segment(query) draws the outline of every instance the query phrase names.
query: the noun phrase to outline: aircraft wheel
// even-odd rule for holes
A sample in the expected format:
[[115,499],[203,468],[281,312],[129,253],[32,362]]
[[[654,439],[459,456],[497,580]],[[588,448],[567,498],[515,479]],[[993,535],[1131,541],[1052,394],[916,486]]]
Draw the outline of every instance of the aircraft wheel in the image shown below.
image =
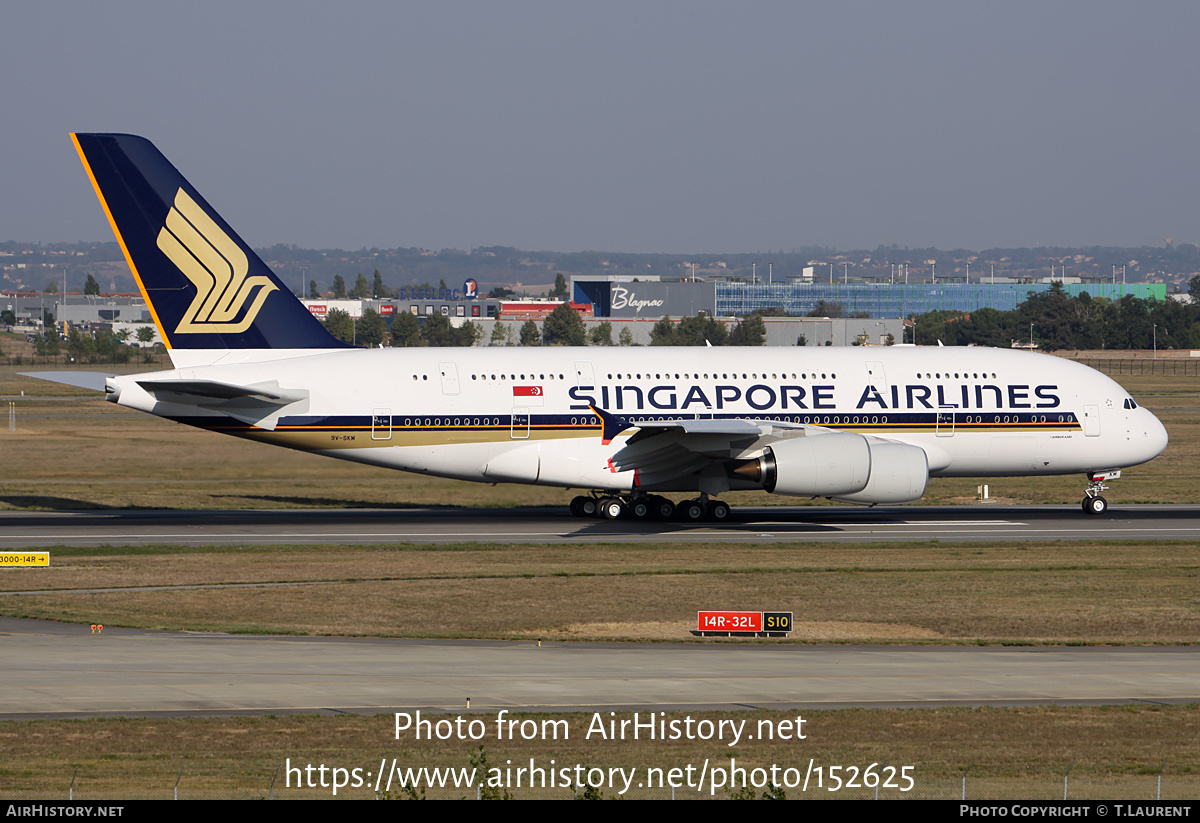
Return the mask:
[[683,520],[691,522],[699,522],[705,517],[705,506],[698,500],[688,500],[680,504],[676,509],[677,513],[681,516]]
[[616,520],[621,518],[626,514],[627,508],[623,501],[618,498],[605,498],[599,502],[599,509],[601,516],[609,520]]
[[709,504],[707,514],[708,519],[717,522],[727,521],[730,516],[731,512],[730,506],[720,501],[711,501]]
[[654,507],[649,499],[639,499],[631,502],[629,506],[629,512],[635,519],[640,520],[650,519],[654,514]]
[[664,497],[653,497],[652,501],[655,517],[660,520],[669,520],[674,516],[676,508],[674,503],[670,500]]
[[578,507],[578,516],[585,517],[594,517],[598,515],[598,502],[595,498],[587,496],[582,496],[575,498],[572,502],[572,508],[574,513],[575,502],[579,500]]
[[578,517],[584,516],[583,507],[583,502],[589,498],[582,496],[577,496],[570,501],[570,511],[573,516]]
[[1108,506],[1107,500],[1100,496],[1085,499],[1083,504],[1085,512],[1090,515],[1102,515],[1106,513]]

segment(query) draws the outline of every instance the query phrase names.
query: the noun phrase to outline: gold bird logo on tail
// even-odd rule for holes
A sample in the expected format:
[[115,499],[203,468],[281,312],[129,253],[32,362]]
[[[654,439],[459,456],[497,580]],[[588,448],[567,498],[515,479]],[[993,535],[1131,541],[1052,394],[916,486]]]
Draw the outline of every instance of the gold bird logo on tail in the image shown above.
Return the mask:
[[[173,205],[157,238],[157,245],[196,287],[197,293],[174,331],[178,333],[238,333],[246,331],[252,324],[269,294],[279,288],[266,276],[247,277],[248,263],[246,255],[182,188],[177,191]],[[246,308],[252,294],[254,299]]]

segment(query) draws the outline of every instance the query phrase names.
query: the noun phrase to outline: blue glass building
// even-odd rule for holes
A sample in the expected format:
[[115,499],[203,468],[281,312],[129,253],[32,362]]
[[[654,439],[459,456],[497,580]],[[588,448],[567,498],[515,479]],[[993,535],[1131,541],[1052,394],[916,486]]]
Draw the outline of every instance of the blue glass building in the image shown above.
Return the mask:
[[[804,315],[814,310],[819,301],[840,304],[846,313],[865,312],[875,317],[905,316],[939,310],[956,310],[968,312],[987,307],[1005,311],[1012,310],[1027,299],[1030,293],[1050,291],[1051,283],[938,283],[888,284],[863,283],[835,284],[826,283],[773,285],[717,282],[714,311],[717,316],[746,314],[757,309],[780,307],[790,314]],[[1063,285],[1064,290],[1073,297],[1085,291],[1094,298],[1119,299],[1127,294],[1142,299],[1166,300],[1166,286],[1162,284],[1136,284],[1086,283]]]

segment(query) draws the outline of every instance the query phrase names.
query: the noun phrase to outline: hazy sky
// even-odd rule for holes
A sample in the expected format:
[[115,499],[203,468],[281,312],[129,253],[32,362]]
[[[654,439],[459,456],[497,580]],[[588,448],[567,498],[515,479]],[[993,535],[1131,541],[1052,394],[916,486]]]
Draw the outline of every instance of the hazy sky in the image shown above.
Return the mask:
[[112,239],[69,139],[70,130],[131,132],[151,138],[252,246],[469,248],[505,244],[528,249],[700,253],[771,251],[815,244],[845,248],[1124,245],[1200,242],[1200,2],[1014,2],[502,2],[26,2],[0,4],[0,240],[57,241]]

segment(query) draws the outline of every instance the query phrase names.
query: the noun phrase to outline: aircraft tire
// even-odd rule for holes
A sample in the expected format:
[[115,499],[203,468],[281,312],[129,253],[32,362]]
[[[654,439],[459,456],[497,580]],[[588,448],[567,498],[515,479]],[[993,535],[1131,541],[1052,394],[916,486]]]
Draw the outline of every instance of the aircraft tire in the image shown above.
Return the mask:
[[609,520],[616,520],[624,517],[628,510],[624,502],[617,498],[604,498],[599,503],[599,510],[602,517]]
[[1104,497],[1099,496],[1090,498],[1086,498],[1083,503],[1085,513],[1096,516],[1105,514],[1108,508],[1108,504]]
[[676,510],[682,519],[689,522],[698,522],[704,519],[705,515],[705,506],[698,500],[688,500],[678,505]]
[[651,499],[656,519],[665,521],[670,519],[674,516],[676,509],[675,504],[670,500],[664,497],[658,496]]
[[647,520],[654,516],[654,507],[652,503],[649,499],[639,499],[631,502],[629,506],[629,512],[635,520]]
[[706,512],[707,519],[716,522],[722,522],[728,520],[731,514],[731,508],[726,504],[720,501],[711,501]]
[[598,501],[592,497],[583,496],[575,499],[580,500],[580,516],[587,517],[594,517],[598,515]]

